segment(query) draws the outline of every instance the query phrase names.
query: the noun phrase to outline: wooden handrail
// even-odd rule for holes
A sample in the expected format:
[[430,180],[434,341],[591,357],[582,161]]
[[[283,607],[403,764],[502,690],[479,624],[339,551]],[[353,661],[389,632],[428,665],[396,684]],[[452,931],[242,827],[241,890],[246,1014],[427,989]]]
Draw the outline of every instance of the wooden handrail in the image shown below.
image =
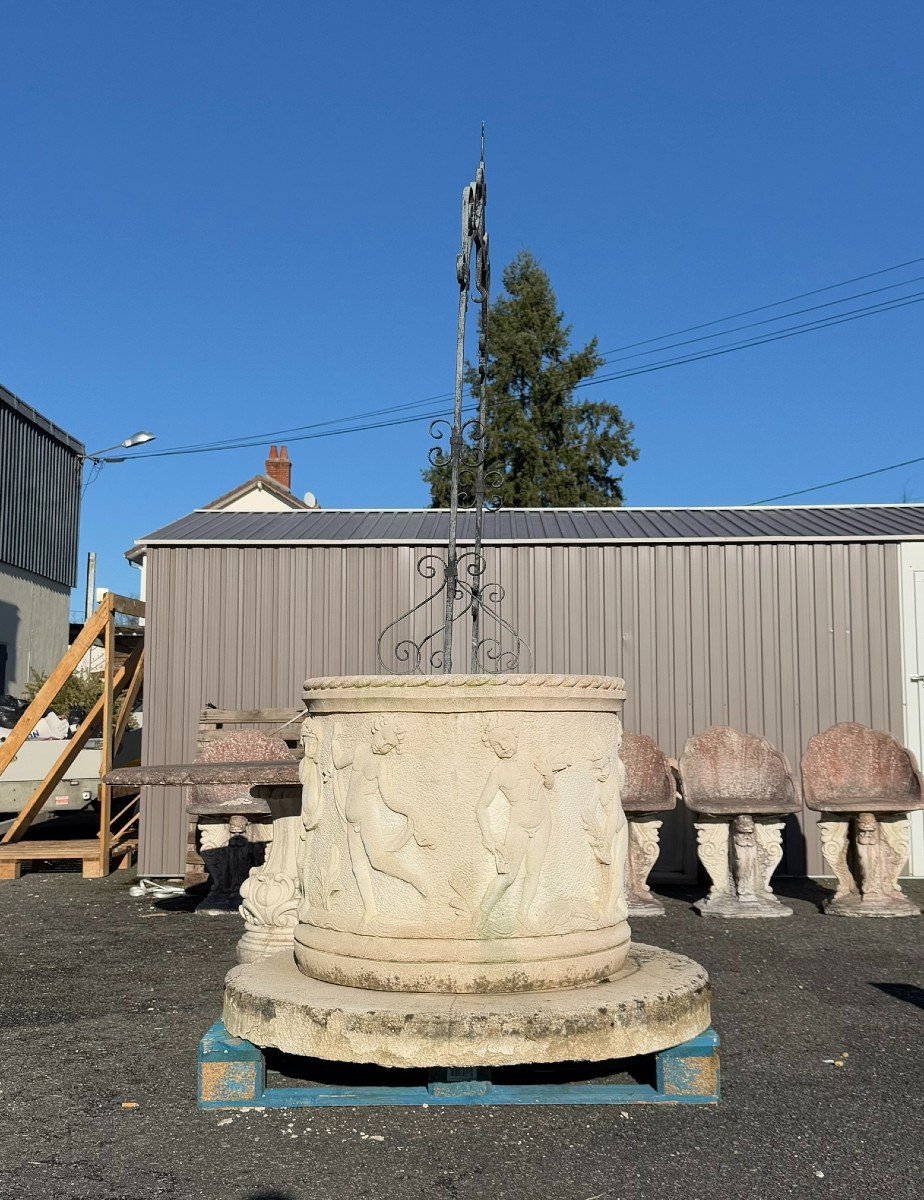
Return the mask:
[[0,777],[10,764],[35,727],[51,706],[66,681],[103,631],[110,618],[110,609],[104,601],[83,628],[69,649],[49,676],[16,724],[4,743],[0,747]]
[[[4,844],[20,841],[34,818],[47,801],[69,766],[90,736],[91,732],[103,714],[105,694],[98,699],[39,786],[29,799],[0,842]],[[135,671],[142,654],[142,647],[138,645],[111,681],[113,697],[117,698],[125,688],[128,675]]]

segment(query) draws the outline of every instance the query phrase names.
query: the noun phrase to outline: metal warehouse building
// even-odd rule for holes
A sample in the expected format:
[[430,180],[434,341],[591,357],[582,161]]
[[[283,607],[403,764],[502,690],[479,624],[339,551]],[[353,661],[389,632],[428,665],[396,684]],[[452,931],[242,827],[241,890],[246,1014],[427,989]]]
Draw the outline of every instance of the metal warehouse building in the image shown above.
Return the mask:
[[[507,590],[501,611],[532,647],[535,672],[620,674],[627,681],[626,727],[651,735],[675,758],[689,735],[717,722],[764,735],[784,751],[796,771],[807,739],[836,721],[855,720],[890,731],[921,756],[924,678],[924,505],[781,508],[502,510],[484,517],[488,577]],[[306,676],[378,673],[375,642],[381,629],[429,593],[415,566],[423,553],[445,550],[449,513],[431,510],[339,511],[274,513],[198,511],[138,541],[129,558],[146,557],[148,607],[144,760],[149,763],[188,761],[195,755],[198,712],[207,702],[223,708],[296,706]],[[144,798],[140,868],[146,874],[181,874],[184,867],[186,827],[181,791],[150,788]],[[656,878],[689,879],[695,872],[695,847],[688,818],[678,812],[665,824]],[[813,813],[787,826],[784,872],[824,874]],[[924,836],[918,813],[913,831],[912,873],[924,875]],[[471,512],[460,517],[461,539],[471,538]]]
[[76,582],[77,544],[83,446],[0,385],[0,692],[21,693],[33,672],[50,673],[67,647],[70,590]]

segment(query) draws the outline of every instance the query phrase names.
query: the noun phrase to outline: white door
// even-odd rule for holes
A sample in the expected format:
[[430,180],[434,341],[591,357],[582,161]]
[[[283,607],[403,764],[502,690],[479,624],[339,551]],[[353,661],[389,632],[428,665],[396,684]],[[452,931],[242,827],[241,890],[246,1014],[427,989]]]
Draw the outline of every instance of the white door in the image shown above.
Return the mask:
[[[915,755],[920,766],[924,766],[924,543],[904,543],[901,547],[901,583],[905,724],[905,742]],[[911,850],[909,871],[912,876],[924,877],[924,812],[916,812],[911,817]]]

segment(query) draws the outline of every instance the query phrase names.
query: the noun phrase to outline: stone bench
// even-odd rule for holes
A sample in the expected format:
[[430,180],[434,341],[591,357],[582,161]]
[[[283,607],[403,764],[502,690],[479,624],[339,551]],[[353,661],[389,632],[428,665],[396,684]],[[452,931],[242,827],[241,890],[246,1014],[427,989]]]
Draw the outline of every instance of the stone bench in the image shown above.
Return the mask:
[[810,739],[801,763],[804,799],[809,808],[824,814],[818,825],[823,855],[837,879],[837,891],[824,910],[832,915],[890,917],[920,915],[920,910],[903,893],[897,879],[908,858],[910,837],[909,812],[924,808],[924,782],[913,755],[889,733],[846,721],[835,725]]
[[761,736],[743,733],[728,726],[715,726],[687,740],[679,763],[685,805],[699,818],[695,823],[699,859],[712,881],[709,894],[693,906],[703,916],[764,918],[790,916],[793,912],[773,894],[770,879],[782,857],[783,818],[801,808],[794,778],[784,755]]

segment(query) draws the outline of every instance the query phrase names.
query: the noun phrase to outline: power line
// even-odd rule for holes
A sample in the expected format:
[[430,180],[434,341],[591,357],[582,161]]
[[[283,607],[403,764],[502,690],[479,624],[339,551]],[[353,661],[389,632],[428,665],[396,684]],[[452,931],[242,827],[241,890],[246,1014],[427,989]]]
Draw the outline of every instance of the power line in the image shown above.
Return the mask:
[[[451,399],[451,392],[423,399],[314,423],[205,443],[196,443],[135,455],[124,461],[250,448],[254,448],[273,438],[284,437],[293,442],[389,427],[418,421],[439,419],[446,416],[445,412],[421,413],[385,421],[353,424],[366,418],[396,413],[405,413],[431,403]],[[586,379],[575,386],[581,388],[624,379],[769,343],[920,302],[924,297],[924,291],[822,318],[727,345]],[[904,281],[780,315],[776,317],[659,348],[644,353],[658,353],[713,337],[719,337],[770,322],[785,319],[924,279],[919,276]],[[923,257],[801,294],[810,296],[923,261]],[[789,302],[800,297],[792,298],[748,310],[736,315],[745,315]],[[728,317],[694,326],[680,333],[707,327],[733,318]],[[653,343],[673,335],[646,340]]]
[[628,344],[603,352],[603,357],[672,337],[678,336],[759,312],[852,284],[924,262],[924,255],[911,260],[859,276],[795,295],[788,298],[759,306],[678,330],[662,335]]
[[752,506],[772,503],[776,501],[798,496],[877,475],[908,466],[924,462],[924,455],[913,459],[845,477],[825,483],[760,500],[751,502]]
[[581,388],[592,386],[605,382],[620,380],[722,355],[755,346],[767,344],[819,329],[833,326],[924,301],[924,290],[907,297],[833,316],[755,338],[662,362],[583,380],[575,386]]
[[744,330],[775,322],[838,305],[924,280],[924,274],[904,280],[803,308],[789,311],[778,316],[767,318],[692,338],[614,359],[607,360],[613,362],[629,361],[634,358],[665,352],[669,350],[694,343],[721,337]]
[[[453,413],[445,411],[421,414],[395,419],[302,434],[286,438],[291,443],[329,437],[375,429],[382,429],[418,421],[431,421],[451,417]],[[118,460],[127,462],[142,459],[198,454],[256,447],[263,444],[263,439],[255,441],[237,444],[220,444],[175,448],[136,455]],[[468,413],[476,411],[476,405],[471,403],[463,406],[463,412]]]

